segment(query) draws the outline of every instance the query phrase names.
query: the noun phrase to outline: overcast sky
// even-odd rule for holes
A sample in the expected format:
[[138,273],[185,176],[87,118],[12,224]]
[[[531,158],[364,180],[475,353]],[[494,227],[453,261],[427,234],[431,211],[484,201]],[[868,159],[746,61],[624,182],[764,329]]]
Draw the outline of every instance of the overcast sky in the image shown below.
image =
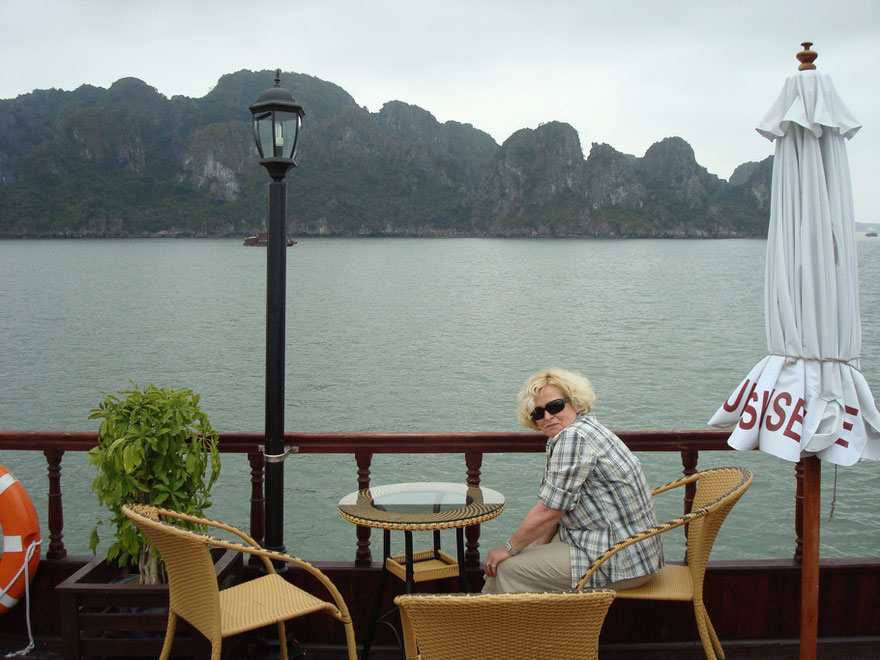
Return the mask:
[[[740,0],[732,1],[582,0],[278,0],[269,3],[219,0],[0,0],[0,98],[7,99],[39,89],[72,90],[85,83],[106,88],[121,77],[137,77],[166,95],[204,96],[225,72],[279,68],[311,75],[336,83],[373,112],[392,99],[422,106],[440,121],[468,122],[492,135],[500,144],[516,130],[559,119],[576,127],[586,156],[593,142],[607,143],[621,151],[641,156],[655,141],[680,135],[692,145],[699,163],[726,180],[738,164],[770,156],[774,146],[754,130],[789,75],[795,74],[801,41],[813,41],[819,69],[831,75],[839,94],[865,127],[848,143],[857,221],[880,223],[880,194],[875,165],[880,149],[880,84],[877,73],[877,52],[880,47],[880,0]],[[308,98],[298,100],[308,110]]]

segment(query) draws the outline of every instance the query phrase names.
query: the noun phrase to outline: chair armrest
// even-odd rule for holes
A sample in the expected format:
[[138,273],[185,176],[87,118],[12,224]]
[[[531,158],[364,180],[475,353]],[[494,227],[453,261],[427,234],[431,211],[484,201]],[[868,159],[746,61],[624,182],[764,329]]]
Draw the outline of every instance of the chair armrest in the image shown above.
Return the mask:
[[662,485],[653,489],[651,494],[654,496],[684,485],[691,483],[700,479],[700,473],[696,473],[691,475],[685,476]]
[[593,561],[591,565],[578,582],[578,589],[582,589],[585,583],[602,563],[621,550],[633,544],[684,525],[715,510],[727,500],[733,498],[730,506],[749,488],[753,480],[752,472],[743,468],[713,468],[708,470],[683,477],[652,490],[653,496],[707,477],[710,473],[736,471],[739,475],[738,483],[732,484],[723,492],[718,493],[716,497],[710,501],[702,503],[699,508],[669,522],[644,530],[618,542]]
[[[254,539],[239,529],[231,525],[218,521],[158,507],[155,511],[162,516],[180,519],[200,525],[213,527],[233,534],[245,541],[248,545],[223,540],[204,533],[200,534],[207,543],[214,546],[249,554],[261,555],[254,550],[265,550]],[[275,567],[269,559],[261,556],[265,568],[270,573],[275,573]]]
[[180,519],[185,521],[204,526],[209,526],[227,531],[236,535],[243,539],[252,547],[260,548],[261,546],[253,539],[248,535],[239,529],[231,525],[218,521],[188,514],[159,507],[156,507],[156,512],[162,516]]
[[217,538],[205,533],[199,534],[206,543],[213,546],[253,555],[260,557],[269,573],[276,573],[273,561],[293,564],[302,568],[315,577],[331,595],[340,613],[343,622],[351,622],[349,611],[341,594],[329,578],[319,569],[306,561],[288,554],[276,552],[262,547],[251,537],[234,526],[217,521],[156,507],[158,514],[220,529],[236,535],[246,541],[249,545]]
[[709,509],[704,507],[696,511],[670,521],[634,534],[620,541],[612,546],[601,555],[596,558],[578,582],[577,589],[582,591],[585,584],[599,567],[613,555],[627,547],[684,525],[707,514]]

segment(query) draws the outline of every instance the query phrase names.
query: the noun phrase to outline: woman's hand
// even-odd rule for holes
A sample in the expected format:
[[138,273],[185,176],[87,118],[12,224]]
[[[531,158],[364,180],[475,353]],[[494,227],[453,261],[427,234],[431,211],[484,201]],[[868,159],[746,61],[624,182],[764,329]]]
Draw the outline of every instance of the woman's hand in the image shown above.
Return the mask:
[[483,565],[484,574],[489,577],[495,577],[497,574],[497,568],[499,564],[512,556],[503,545],[489,551]]

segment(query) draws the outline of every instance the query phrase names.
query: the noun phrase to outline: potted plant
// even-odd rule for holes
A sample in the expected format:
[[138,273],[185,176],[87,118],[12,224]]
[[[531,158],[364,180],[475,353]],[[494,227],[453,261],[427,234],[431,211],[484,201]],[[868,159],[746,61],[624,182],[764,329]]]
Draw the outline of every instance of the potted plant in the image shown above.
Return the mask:
[[[149,503],[200,516],[210,504],[209,491],[219,475],[220,463],[217,435],[199,404],[200,396],[188,388],[172,389],[151,385],[141,390],[132,381],[132,389],[118,392],[120,396],[104,393],[104,398],[97,408],[90,411],[89,419],[101,419],[97,446],[90,450],[87,460],[99,470],[92,486],[101,504],[109,508],[114,540],[107,551],[107,562],[115,561],[120,567],[138,566],[141,584],[161,584],[165,582],[164,567],[151,543],[121,511],[122,504],[133,502]],[[89,548],[95,553],[100,540],[98,532],[102,519],[92,529]]]
[[[200,397],[189,389],[160,388],[152,385],[141,390],[134,382],[131,389],[112,395],[106,393],[98,407],[90,411],[90,419],[101,419],[97,446],[89,452],[89,462],[99,470],[92,486],[101,504],[109,508],[109,521],[113,529],[113,541],[104,557],[95,557],[55,587],[59,599],[64,657],[156,657],[160,652],[167,623],[168,590],[162,565],[152,545],[120,510],[128,502],[152,503],[200,516],[210,504],[209,493],[221,470],[217,435],[199,404]],[[210,657],[210,643],[184,622],[179,623],[174,651],[194,658]],[[240,553],[229,551],[215,554],[215,570],[222,587],[239,582],[243,567]],[[91,533],[90,546],[94,553],[100,541],[98,530],[106,520],[100,520]],[[139,571],[139,583],[120,579],[128,567]]]

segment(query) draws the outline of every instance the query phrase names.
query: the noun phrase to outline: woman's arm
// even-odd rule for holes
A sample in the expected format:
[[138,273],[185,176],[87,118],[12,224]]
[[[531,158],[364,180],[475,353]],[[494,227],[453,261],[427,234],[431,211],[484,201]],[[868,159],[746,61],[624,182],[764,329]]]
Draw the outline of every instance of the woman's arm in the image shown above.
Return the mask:
[[[528,513],[521,524],[508,541],[515,551],[520,551],[532,544],[541,544],[549,542],[556,533],[559,520],[567,511],[549,508],[539,501]],[[496,566],[513,555],[503,545],[489,551],[484,564],[484,573],[489,576],[496,576]]]

